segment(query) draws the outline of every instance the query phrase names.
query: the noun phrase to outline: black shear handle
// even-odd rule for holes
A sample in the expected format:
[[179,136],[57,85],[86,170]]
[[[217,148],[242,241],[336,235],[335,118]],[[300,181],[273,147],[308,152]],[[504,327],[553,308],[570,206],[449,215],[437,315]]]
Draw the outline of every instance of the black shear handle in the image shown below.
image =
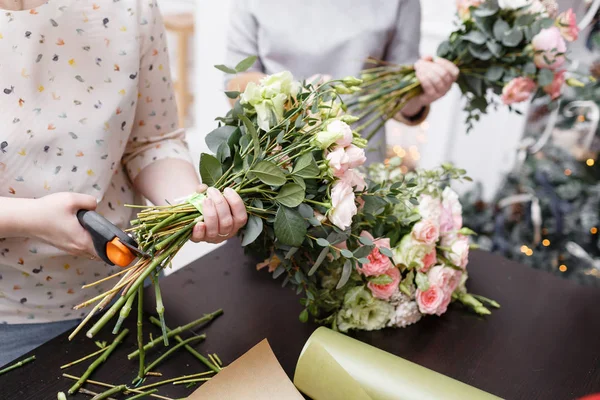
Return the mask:
[[110,265],[115,265],[110,259],[107,253],[107,245],[116,238],[136,248],[138,247],[136,241],[101,215],[96,212],[87,210],[79,210],[77,213],[77,217],[80,223],[90,234],[97,254],[104,262]]

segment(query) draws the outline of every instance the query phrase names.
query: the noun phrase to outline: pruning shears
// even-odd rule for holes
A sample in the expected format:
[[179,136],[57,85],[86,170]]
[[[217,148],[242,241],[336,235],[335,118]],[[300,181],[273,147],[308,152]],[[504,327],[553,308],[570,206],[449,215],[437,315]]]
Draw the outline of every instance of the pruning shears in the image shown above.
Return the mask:
[[122,267],[126,267],[139,256],[150,257],[150,255],[139,248],[137,242],[130,236],[117,227],[105,218],[96,212],[87,210],[78,210],[77,217],[80,223],[91,235],[96,252],[101,259],[106,263],[110,265],[116,265]]

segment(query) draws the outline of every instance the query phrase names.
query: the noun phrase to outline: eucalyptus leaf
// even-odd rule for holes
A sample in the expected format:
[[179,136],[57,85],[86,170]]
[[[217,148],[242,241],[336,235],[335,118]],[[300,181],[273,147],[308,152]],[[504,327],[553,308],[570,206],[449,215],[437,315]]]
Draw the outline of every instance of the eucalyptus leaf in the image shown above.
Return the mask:
[[338,290],[344,287],[348,281],[351,275],[352,271],[352,264],[350,260],[348,260],[344,263],[341,276],[339,281],[337,285],[336,286],[336,290]]
[[462,36],[462,40],[472,43],[480,45],[484,44],[487,40],[487,37],[483,32],[479,31],[473,30]]
[[359,239],[359,240],[363,245],[367,246],[371,246],[373,245],[373,241],[368,237],[364,236],[360,236]]
[[200,159],[200,172],[202,183],[212,187],[221,177],[223,173],[221,164],[218,159],[211,155],[206,153],[202,153]]
[[445,40],[447,41],[444,41],[438,46],[437,51],[437,56],[439,57],[443,57],[449,54],[451,51],[452,50],[449,41]]
[[547,69],[540,69],[538,75],[538,79],[537,79],[539,86],[543,87],[549,85],[553,82],[554,78],[554,74],[551,70]]
[[246,246],[252,243],[259,237],[263,230],[263,222],[261,218],[255,215],[251,215],[248,217],[248,221],[243,231],[243,237],[241,245]]
[[475,58],[479,60],[486,61],[492,58],[492,53],[488,50],[487,46],[477,46],[473,44],[471,44],[468,48],[470,54]]
[[505,21],[503,19],[499,18],[494,23],[493,29],[494,35],[494,36],[497,40],[502,41],[505,35],[511,28],[509,24]]
[[221,64],[219,65],[214,65],[215,68],[227,74],[236,74],[237,72],[236,70]]
[[363,210],[366,213],[377,215],[377,214],[381,213],[387,204],[387,201],[381,197],[373,195],[363,195],[362,198],[365,202]]
[[274,223],[274,229],[277,240],[283,244],[296,247],[300,247],[304,240],[307,232],[304,218],[300,214],[298,211],[281,205],[277,212]]
[[254,55],[252,55],[239,62],[235,67],[235,71],[239,73],[247,71],[256,61],[258,57]]
[[505,33],[502,39],[502,44],[508,47],[516,47],[523,39],[523,32],[518,28],[516,27]]
[[273,273],[273,279],[277,279],[280,276],[286,271],[284,266],[283,265],[279,265],[275,270]]
[[312,276],[317,270],[324,260],[329,252],[329,249],[330,248],[326,247],[321,250],[321,251],[315,262],[311,268],[308,273],[308,276]]
[[278,194],[275,198],[276,201],[285,206],[292,208],[296,207],[304,201],[305,197],[305,192],[303,188],[299,185],[294,183],[290,183],[283,186],[280,190]]
[[523,68],[523,74],[526,75],[535,75],[537,71],[537,67],[536,66],[533,62],[528,62]]
[[342,256],[349,259],[353,258],[353,254],[350,250],[346,249],[341,249],[340,253],[341,253]]
[[218,159],[222,162],[226,161],[225,160],[231,156],[231,151],[227,142],[223,142],[218,148],[216,155]]
[[354,251],[353,256],[358,259],[358,258],[362,258],[368,256],[371,252],[373,250],[374,246],[370,246],[366,245],[367,246],[362,246],[358,248],[358,249]]
[[260,181],[268,185],[273,186],[281,186],[286,183],[286,178],[284,173],[282,169],[273,163],[269,161],[260,161],[251,171]]
[[310,218],[314,217],[314,212],[313,208],[306,204],[301,204],[298,206],[298,210],[302,217],[305,218]]
[[493,65],[485,72],[485,76],[488,80],[493,82],[498,81],[501,79],[504,73],[504,69],[502,67],[495,65]]
[[[497,7],[481,7],[476,9],[475,9],[473,13],[475,16],[482,17],[490,17],[496,14],[499,10]],[[490,6],[492,5],[491,3]]]
[[393,258],[393,253],[389,248],[385,247],[379,247],[379,250],[381,254],[390,258]]
[[234,126],[224,125],[210,132],[206,137],[205,142],[209,149],[215,154],[218,150],[219,146],[223,143],[227,143],[228,139],[233,133],[238,128]]
[[322,238],[318,238],[316,241],[319,246],[324,247],[329,247],[330,243],[326,239]]

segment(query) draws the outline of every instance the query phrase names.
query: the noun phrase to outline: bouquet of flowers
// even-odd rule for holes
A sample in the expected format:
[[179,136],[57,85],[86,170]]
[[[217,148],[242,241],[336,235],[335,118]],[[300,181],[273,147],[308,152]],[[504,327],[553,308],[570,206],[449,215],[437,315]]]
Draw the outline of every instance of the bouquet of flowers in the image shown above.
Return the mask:
[[[512,110],[511,105],[533,98],[547,96],[551,101],[561,97],[561,88],[565,82],[574,86],[582,85],[577,79],[565,79],[565,68],[567,48],[566,42],[576,41],[579,32],[574,12],[570,9],[556,17],[557,7],[555,0],[457,0],[459,21],[457,28],[438,48],[437,55],[455,63],[461,72],[457,82],[466,100],[467,130],[472,129],[473,123],[491,106],[498,107],[498,102],[494,94],[500,96],[501,102]],[[381,124],[371,131],[372,135],[389,119],[396,115],[408,101],[423,92],[413,66],[400,66],[387,64],[373,60],[376,65],[362,73],[362,91],[347,105],[362,111],[362,116],[370,119],[361,126],[368,127],[381,117]]]
[[[339,230],[347,229],[357,211],[354,192],[365,188],[362,176],[355,169],[365,162],[364,148],[367,142],[348,126],[358,119],[345,114],[341,109],[339,94],[355,87],[361,81],[351,77],[318,85],[296,82],[288,71],[265,77],[259,84],[250,83],[244,93],[227,92],[228,96],[239,99],[232,110],[223,118],[217,118],[221,125],[207,136],[206,142],[215,155],[202,154],[200,160],[200,173],[203,183],[221,190],[233,190],[241,195],[250,218],[242,231],[242,246],[250,245],[262,234],[292,249],[312,245],[307,228],[317,213],[324,216]],[[153,257],[140,259],[137,263],[113,276],[122,276],[114,288],[78,306],[96,305],[72,335],[76,334],[96,312],[118,298],[86,334],[91,338],[113,317],[120,313],[114,332],[118,332],[123,321],[128,315],[134,298],[146,278],[152,278],[156,291],[157,311],[160,318],[166,345],[167,338],[162,301],[157,277],[191,236],[193,228],[202,218],[202,205],[205,195],[194,194],[181,204],[146,208],[140,211],[131,228],[140,246]],[[252,57],[241,62],[234,69],[219,66],[233,72],[240,72],[250,67],[256,57]]]
[[456,193],[446,184],[449,179],[461,180],[470,178],[464,176],[465,171],[446,165],[436,170],[420,170],[403,176],[399,171],[399,159],[393,159],[389,165],[375,164],[369,167],[368,186],[357,198],[360,208],[349,229],[342,230],[319,214],[309,220],[312,225],[306,235],[313,240],[310,245],[297,249],[275,241],[266,234],[250,247],[253,252],[267,254],[267,259],[256,267],[260,269],[268,266],[274,278],[284,275],[283,285],[291,284],[298,293],[305,292],[306,297],[302,299],[305,309],[299,317],[305,322],[311,314],[318,323],[329,324],[343,332],[353,329],[376,330],[389,326],[403,327],[416,322],[424,315],[445,313],[450,302],[456,300],[482,315],[491,313],[485,305],[499,307],[495,301],[467,293],[466,286],[470,229],[462,227],[462,209]]

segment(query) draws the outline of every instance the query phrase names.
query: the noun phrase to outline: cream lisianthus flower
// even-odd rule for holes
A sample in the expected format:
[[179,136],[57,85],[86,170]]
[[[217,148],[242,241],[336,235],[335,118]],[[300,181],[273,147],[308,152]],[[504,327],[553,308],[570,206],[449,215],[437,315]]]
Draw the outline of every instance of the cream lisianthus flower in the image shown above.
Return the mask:
[[395,309],[389,302],[376,299],[369,291],[362,286],[358,286],[351,289],[346,293],[342,309],[338,312],[336,320],[337,326],[340,331],[345,332],[351,329],[359,329],[369,331],[383,329],[394,315]]

